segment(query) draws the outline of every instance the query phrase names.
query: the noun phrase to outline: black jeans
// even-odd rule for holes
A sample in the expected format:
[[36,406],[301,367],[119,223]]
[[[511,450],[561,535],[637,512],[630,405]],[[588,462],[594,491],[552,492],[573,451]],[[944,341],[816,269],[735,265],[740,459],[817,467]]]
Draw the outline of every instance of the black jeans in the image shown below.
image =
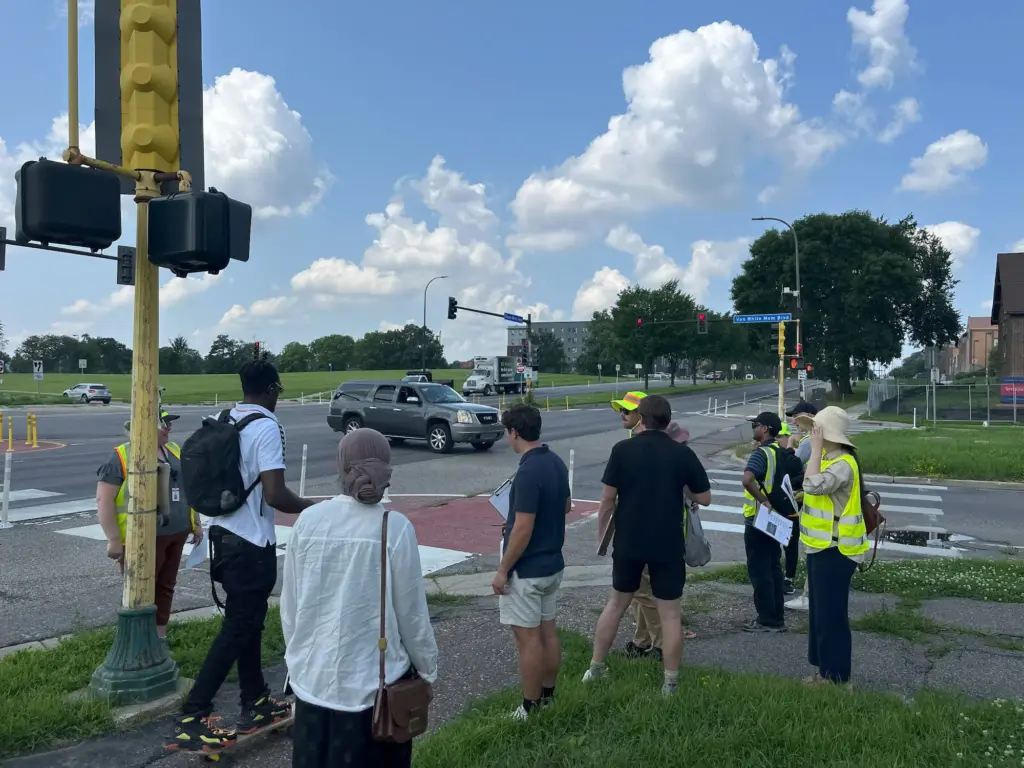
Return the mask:
[[243,711],[267,692],[261,664],[261,640],[270,597],[277,580],[277,553],[274,545],[259,547],[214,524],[209,531],[212,548],[211,577],[222,585],[226,596],[222,626],[207,655],[184,706],[184,715],[206,716],[212,711],[214,697],[227,677],[233,665],[237,665]]
[[373,707],[359,712],[344,712],[322,708],[297,698],[295,727],[293,743],[293,768],[395,768],[407,768],[411,767],[413,745],[412,741],[402,744],[375,742],[371,733]]
[[745,525],[744,541],[747,564],[748,576],[754,590],[754,601],[758,622],[763,625],[773,627],[780,627],[784,625],[784,582],[781,564],[781,546],[774,538],[750,525]]
[[800,528],[799,521],[799,517],[791,518],[793,522],[793,528],[791,537],[784,550],[785,558],[785,578],[791,581],[795,578],[799,559]]
[[856,569],[856,563],[834,547],[809,554],[807,560],[809,611],[808,660],[812,666],[817,667],[822,677],[837,683],[846,683],[850,680],[852,663],[852,640],[848,610],[851,579]]

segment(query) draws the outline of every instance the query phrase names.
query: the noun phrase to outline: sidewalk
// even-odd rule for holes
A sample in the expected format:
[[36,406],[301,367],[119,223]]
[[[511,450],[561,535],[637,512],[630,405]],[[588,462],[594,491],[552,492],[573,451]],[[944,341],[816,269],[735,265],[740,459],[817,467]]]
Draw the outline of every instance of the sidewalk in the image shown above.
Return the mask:
[[[854,675],[858,688],[895,693],[909,699],[925,688],[957,691],[976,698],[1024,698],[1024,606],[946,599],[925,601],[916,611],[911,627],[886,628],[885,617],[892,617],[898,601],[883,595],[852,593],[851,617],[880,631],[854,631]],[[453,598],[432,605],[432,616],[443,665],[431,714],[432,728],[441,727],[458,716],[470,702],[517,683],[515,649],[508,631],[498,624],[496,599],[492,596],[474,597],[489,589],[490,574],[439,576],[435,585]],[[799,678],[806,674],[806,613],[789,612],[790,633],[768,636],[743,633],[739,627],[752,614],[750,587],[711,582],[695,582],[687,585],[684,601],[684,624],[698,635],[684,649],[684,664]],[[9,760],[2,764],[14,768],[59,768],[97,764],[109,768],[134,768],[145,765],[173,768],[198,764],[195,757],[180,755],[160,756],[159,748],[171,722],[167,719],[54,752]],[[567,570],[559,611],[560,627],[590,637],[607,595],[608,566],[584,566]],[[252,768],[284,768],[291,765],[291,742],[286,738],[270,737],[236,753],[234,765]],[[235,692],[227,686],[218,701],[231,716]],[[632,632],[632,622],[624,619],[617,642],[620,647]],[[271,684],[281,684],[284,669],[279,665],[269,670]]]

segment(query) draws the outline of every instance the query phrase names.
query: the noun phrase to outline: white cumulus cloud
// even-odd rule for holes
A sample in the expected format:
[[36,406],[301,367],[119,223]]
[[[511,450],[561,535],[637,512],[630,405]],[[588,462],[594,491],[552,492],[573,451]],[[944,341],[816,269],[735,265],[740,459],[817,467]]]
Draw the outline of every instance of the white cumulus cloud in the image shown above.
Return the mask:
[[939,139],[928,146],[922,156],[911,159],[910,172],[903,176],[900,186],[902,190],[932,193],[948,190],[964,180],[967,174],[982,167],[987,162],[988,148],[978,136],[966,130],[962,129]]
[[819,121],[802,119],[798,107],[786,99],[795,56],[785,47],[778,59],[762,58],[751,32],[728,21],[666,36],[651,44],[647,63],[627,68],[622,77],[627,110],[610,118],[607,131],[591,141],[582,154],[568,159],[552,172],[533,173],[519,189],[512,205],[517,229],[508,240],[510,247],[540,250],[567,250],[604,231],[608,218],[646,212],[667,205],[718,207],[735,203],[744,196],[747,166],[762,159],[772,159],[786,172],[811,169],[843,141],[842,136]]
[[[159,288],[160,308],[168,308],[181,303],[191,297],[204,293],[220,281],[221,275],[204,274],[192,275],[186,278],[170,277]],[[67,315],[90,315],[103,314],[116,309],[134,306],[134,286],[122,286],[102,299],[97,301],[78,299],[70,305],[61,308],[60,313]]]
[[852,6],[848,11],[847,18],[851,28],[853,45],[866,51],[868,62],[866,67],[858,73],[858,81],[864,88],[891,88],[898,73],[913,68],[916,64],[916,52],[906,35],[905,28],[909,13],[908,0],[874,0],[870,13]]
[[572,311],[572,318],[585,320],[591,318],[594,312],[603,311],[615,305],[618,294],[630,286],[630,281],[619,271],[610,267],[603,267],[594,273],[592,277],[583,283],[577,292],[574,301]]
[[893,110],[893,118],[879,134],[878,140],[883,143],[890,143],[903,133],[908,126],[921,120],[919,104],[916,99],[909,97],[901,100],[896,104]]
[[975,253],[980,234],[980,229],[958,221],[949,221],[931,225],[921,227],[940,239],[945,247],[952,253],[954,269],[962,266],[965,260]]

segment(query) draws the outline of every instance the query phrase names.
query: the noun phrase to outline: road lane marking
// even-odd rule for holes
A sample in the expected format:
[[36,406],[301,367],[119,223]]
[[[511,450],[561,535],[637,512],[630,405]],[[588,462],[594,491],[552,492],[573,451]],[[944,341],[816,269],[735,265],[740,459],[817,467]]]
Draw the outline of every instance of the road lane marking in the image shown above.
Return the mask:
[[[948,487],[934,484],[915,484],[893,483],[882,481],[876,486],[879,490],[887,488],[894,488],[915,489],[933,491],[945,491],[950,489]],[[724,475],[729,476],[742,477],[744,473],[742,470],[736,470],[716,469],[708,468],[706,470],[707,474]],[[925,498],[915,496],[905,498]]]
[[82,499],[71,501],[33,506],[9,510],[9,521],[13,523],[62,516],[79,513],[96,511],[96,504],[95,499]]
[[45,498],[56,497],[65,495],[61,493],[36,489],[24,489],[22,490],[12,490],[9,495],[9,501],[12,502],[26,501]]

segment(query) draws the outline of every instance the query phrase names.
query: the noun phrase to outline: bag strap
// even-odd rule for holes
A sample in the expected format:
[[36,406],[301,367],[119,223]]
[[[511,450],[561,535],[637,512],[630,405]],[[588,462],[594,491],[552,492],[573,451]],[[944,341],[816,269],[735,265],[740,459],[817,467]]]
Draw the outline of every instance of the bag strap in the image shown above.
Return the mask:
[[386,669],[385,665],[387,644],[386,633],[386,613],[387,565],[387,547],[389,510],[385,509],[382,518],[381,549],[380,614],[380,620],[378,646],[379,650],[379,680],[378,691],[382,693],[386,686]]
[[261,419],[268,418],[265,414],[257,412],[248,415],[235,423],[236,430],[240,432],[247,426],[254,421]]

